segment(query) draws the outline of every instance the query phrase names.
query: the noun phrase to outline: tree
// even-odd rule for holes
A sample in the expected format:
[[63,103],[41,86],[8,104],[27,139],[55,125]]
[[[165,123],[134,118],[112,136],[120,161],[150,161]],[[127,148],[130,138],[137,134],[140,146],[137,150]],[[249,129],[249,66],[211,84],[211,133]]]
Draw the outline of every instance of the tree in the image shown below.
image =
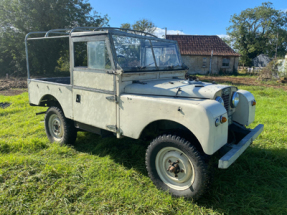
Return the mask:
[[128,23],[123,23],[122,25],[121,23],[121,28],[127,29],[131,29],[131,25]]
[[156,28],[153,22],[150,21],[146,19],[144,19],[136,21],[136,23],[132,25],[132,27],[135,31],[136,30],[142,31],[150,33],[155,33],[153,32],[157,29]]
[[227,29],[227,33],[230,38],[230,44],[232,44],[234,49],[238,51],[241,55],[240,59],[241,63],[247,65],[251,65],[251,60],[260,54],[266,54],[273,58],[276,51],[276,43],[277,47],[278,55],[285,55],[287,49],[287,45],[286,41],[287,37],[287,13],[273,8],[273,4],[269,2],[264,2],[261,6],[253,8],[249,8],[241,12],[239,15],[235,14],[231,17],[230,21],[231,25]]
[[153,22],[150,21],[146,19],[142,19],[137,21],[132,25],[129,23],[123,23],[121,26],[121,28],[130,29],[141,31],[153,34],[156,29],[156,28]]
[[24,40],[26,33],[33,31],[46,31],[51,29],[68,28],[72,28],[78,26],[103,26],[108,24],[108,20],[107,15],[102,17],[97,14],[86,0],[36,0],[0,0],[0,33],[1,37],[0,42],[0,74],[10,73],[25,74],[26,69]]

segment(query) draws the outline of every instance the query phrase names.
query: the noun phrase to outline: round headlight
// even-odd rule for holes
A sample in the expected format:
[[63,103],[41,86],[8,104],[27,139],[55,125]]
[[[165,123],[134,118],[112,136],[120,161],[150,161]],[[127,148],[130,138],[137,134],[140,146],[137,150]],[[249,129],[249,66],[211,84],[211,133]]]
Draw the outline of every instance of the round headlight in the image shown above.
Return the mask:
[[222,103],[223,108],[224,107],[224,103],[223,99],[219,96],[217,96],[215,100],[218,101],[221,105]]
[[239,94],[236,92],[234,92],[232,96],[231,105],[234,109],[238,104],[239,102]]

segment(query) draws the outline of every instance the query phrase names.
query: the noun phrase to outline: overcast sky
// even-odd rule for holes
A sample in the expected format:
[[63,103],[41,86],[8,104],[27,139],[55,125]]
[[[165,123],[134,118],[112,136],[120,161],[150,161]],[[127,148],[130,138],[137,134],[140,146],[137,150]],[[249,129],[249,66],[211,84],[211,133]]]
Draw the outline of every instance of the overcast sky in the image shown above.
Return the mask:
[[[121,24],[128,22],[132,24],[139,19],[145,18],[150,20],[159,28],[167,27],[169,34],[174,34],[181,33],[195,35],[226,35],[226,27],[228,27],[231,15],[240,13],[243,10],[261,5],[262,2],[267,2],[268,0],[264,1],[256,0],[242,0],[238,1],[230,0],[176,0],[166,0],[164,1],[148,0],[141,1],[137,0],[110,0],[106,1],[100,0],[90,0],[92,7],[101,15],[108,14],[111,27],[120,27]],[[287,0],[274,0],[272,2],[274,7],[279,10],[287,10]],[[156,33],[159,36],[165,33],[163,30],[158,29]]]

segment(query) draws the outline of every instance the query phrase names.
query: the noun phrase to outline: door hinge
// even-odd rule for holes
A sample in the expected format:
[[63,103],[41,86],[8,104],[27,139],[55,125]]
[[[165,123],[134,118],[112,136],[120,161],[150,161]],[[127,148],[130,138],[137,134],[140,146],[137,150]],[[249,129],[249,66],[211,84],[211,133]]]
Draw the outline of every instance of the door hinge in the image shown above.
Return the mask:
[[119,74],[115,71],[107,71],[106,70],[107,74],[112,74],[116,75]]
[[116,132],[118,131],[116,130],[118,130],[116,125],[106,125],[107,128]]
[[118,103],[117,97],[115,94],[114,96],[110,96],[106,97],[107,100]]

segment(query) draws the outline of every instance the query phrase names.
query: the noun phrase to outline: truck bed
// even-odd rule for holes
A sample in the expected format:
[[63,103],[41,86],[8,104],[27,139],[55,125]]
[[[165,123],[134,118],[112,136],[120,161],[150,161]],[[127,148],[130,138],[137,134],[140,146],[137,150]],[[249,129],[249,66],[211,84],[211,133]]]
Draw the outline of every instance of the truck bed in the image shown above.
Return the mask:
[[69,85],[70,83],[70,77],[55,77],[51,78],[43,78],[33,79],[36,80],[50,82],[62,84],[66,84]]
[[54,97],[62,106],[64,113],[67,118],[73,118],[72,112],[73,108],[72,100],[73,96],[72,90],[72,86],[70,83],[70,77],[58,77],[56,78],[44,78],[32,79],[28,79],[28,87],[29,99],[29,103],[33,105],[40,105],[41,101],[44,100],[49,97]]

